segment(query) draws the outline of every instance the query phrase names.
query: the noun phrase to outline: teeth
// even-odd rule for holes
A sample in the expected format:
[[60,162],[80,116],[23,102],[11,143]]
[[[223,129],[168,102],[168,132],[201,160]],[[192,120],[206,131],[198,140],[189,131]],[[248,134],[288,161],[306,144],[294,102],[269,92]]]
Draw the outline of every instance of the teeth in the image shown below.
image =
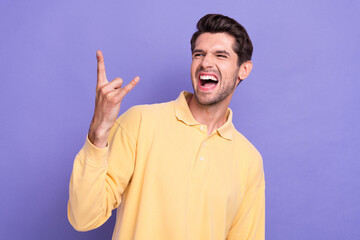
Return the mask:
[[217,80],[214,76],[208,75],[201,75],[200,78],[202,80],[210,80],[217,81]]

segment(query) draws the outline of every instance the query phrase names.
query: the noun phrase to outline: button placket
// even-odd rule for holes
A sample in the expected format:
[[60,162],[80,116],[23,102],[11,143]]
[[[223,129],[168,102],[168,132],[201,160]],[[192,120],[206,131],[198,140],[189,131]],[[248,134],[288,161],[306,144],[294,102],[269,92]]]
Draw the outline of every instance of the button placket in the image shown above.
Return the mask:
[[207,168],[208,164],[208,160],[206,156],[206,142],[208,138],[206,137],[205,137],[202,143],[201,143],[197,158],[196,159],[195,165],[195,169],[199,169],[198,170]]

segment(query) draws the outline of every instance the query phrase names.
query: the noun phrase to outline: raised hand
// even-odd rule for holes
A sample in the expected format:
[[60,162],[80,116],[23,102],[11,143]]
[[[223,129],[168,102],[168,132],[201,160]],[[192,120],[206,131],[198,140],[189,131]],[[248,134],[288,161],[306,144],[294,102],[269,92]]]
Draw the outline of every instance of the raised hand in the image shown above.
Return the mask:
[[125,87],[121,87],[124,81],[120,78],[116,78],[110,82],[108,82],[106,75],[103,55],[101,51],[97,51],[97,79],[96,94],[95,109],[93,118],[91,122],[88,135],[90,140],[95,146],[100,147],[105,147],[110,130],[114,124],[118,115],[120,108],[121,102],[124,97],[130,90],[134,88],[139,81],[139,77],[137,76],[127,85]]

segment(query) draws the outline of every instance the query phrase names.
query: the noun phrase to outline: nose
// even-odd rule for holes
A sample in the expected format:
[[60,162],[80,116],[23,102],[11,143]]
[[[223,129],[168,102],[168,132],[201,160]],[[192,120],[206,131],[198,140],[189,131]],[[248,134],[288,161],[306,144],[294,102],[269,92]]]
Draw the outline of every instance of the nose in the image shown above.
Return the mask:
[[204,69],[213,67],[214,63],[213,55],[212,57],[211,54],[207,54],[205,55],[204,55],[203,59],[202,57],[201,65]]

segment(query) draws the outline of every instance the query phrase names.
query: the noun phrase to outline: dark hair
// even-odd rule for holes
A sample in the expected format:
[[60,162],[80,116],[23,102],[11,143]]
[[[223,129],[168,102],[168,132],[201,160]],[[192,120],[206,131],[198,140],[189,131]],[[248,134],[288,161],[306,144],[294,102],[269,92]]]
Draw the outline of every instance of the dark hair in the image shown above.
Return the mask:
[[253,46],[247,32],[243,26],[233,19],[223,15],[219,14],[207,14],[198,21],[197,26],[198,31],[194,33],[191,39],[191,51],[194,51],[196,39],[203,33],[209,32],[210,33],[227,33],[235,38],[235,43],[233,47],[234,52],[238,55],[238,63],[239,67],[243,62],[250,60],[252,55],[253,50]]

